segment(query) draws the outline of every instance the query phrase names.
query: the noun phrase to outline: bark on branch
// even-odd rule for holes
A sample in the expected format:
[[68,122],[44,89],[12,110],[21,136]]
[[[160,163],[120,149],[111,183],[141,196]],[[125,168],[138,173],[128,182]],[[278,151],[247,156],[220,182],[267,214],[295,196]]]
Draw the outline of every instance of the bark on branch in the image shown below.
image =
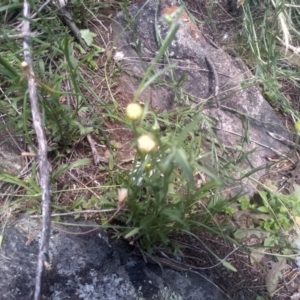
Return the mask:
[[22,26],[22,33],[24,37],[23,41],[24,59],[25,63],[22,64],[23,70],[27,77],[29,97],[31,105],[33,124],[35,131],[38,144],[38,157],[40,184],[42,195],[42,228],[39,251],[36,272],[34,300],[39,300],[41,295],[41,287],[43,270],[44,266],[48,264],[48,254],[49,248],[50,228],[51,224],[50,219],[50,202],[49,171],[47,156],[47,144],[38,102],[37,89],[32,64],[30,44],[30,5],[28,1],[24,0],[23,14],[24,18]]

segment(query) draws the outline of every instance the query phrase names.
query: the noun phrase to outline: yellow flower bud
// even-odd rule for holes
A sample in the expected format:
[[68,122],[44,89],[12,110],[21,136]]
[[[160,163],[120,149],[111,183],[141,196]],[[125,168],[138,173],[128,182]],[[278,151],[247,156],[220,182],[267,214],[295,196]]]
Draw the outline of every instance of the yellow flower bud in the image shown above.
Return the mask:
[[140,152],[141,151],[143,153],[148,153],[152,151],[156,148],[156,143],[154,139],[149,135],[145,134],[145,135],[140,136],[137,141],[137,146]]
[[118,192],[118,207],[121,208],[124,206],[126,199],[127,201],[128,193],[128,189],[124,188],[122,188],[117,190]]
[[168,14],[164,14],[163,17],[165,21],[169,24],[171,24],[173,20],[172,16]]
[[295,125],[295,129],[297,133],[300,133],[300,120],[296,122]]
[[137,103],[129,103],[126,109],[126,114],[128,118],[134,121],[139,119],[142,115],[143,111],[142,106]]
[[24,74],[27,75],[29,72],[29,66],[27,62],[25,61],[24,60],[21,64],[21,67]]

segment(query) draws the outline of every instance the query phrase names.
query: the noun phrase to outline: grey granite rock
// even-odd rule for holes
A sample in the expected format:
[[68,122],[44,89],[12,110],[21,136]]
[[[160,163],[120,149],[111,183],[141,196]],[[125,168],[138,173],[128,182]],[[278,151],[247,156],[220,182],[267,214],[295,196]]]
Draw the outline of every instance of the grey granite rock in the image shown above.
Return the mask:
[[[196,106],[203,113],[211,117],[215,122],[215,131],[220,141],[228,151],[222,153],[226,159],[234,157],[236,158],[247,153],[249,159],[234,165],[231,178],[239,178],[245,173],[257,169],[252,175],[253,179],[258,179],[264,174],[264,170],[268,163],[266,157],[272,156],[276,153],[286,154],[289,150],[286,146],[271,137],[268,132],[275,133],[286,138],[289,136],[280,120],[255,85],[254,76],[243,62],[236,58],[232,57],[205,39],[201,29],[193,21],[185,10],[179,18],[179,29],[173,41],[168,48],[167,55],[161,59],[154,69],[156,73],[162,70],[170,63],[175,65],[173,75],[175,80],[171,80],[172,76],[170,70],[164,72],[161,80],[148,87],[141,96],[141,101],[150,100],[151,107],[157,111],[170,110],[184,104],[182,98],[169,86],[181,80],[186,73],[186,79],[182,84],[191,108],[200,103],[204,104]],[[121,12],[116,16],[113,28],[116,50],[124,55],[120,86],[128,93],[134,94],[146,69],[158,51],[159,35],[163,41],[169,29],[169,25],[164,19],[165,14],[173,15],[178,7],[178,1],[164,0],[150,0],[144,3],[132,5],[128,9],[127,15]],[[241,188],[251,196],[255,191],[255,187],[250,180],[244,179]],[[239,188],[231,190],[231,196],[238,192]],[[208,168],[211,162],[207,162]]]
[[[201,274],[189,272],[181,272],[165,267],[163,273],[159,266],[145,263],[141,257],[132,254],[132,249],[126,242],[118,240],[109,242],[108,236],[104,230],[98,229],[88,233],[95,224],[87,222],[80,222],[71,226],[65,226],[54,223],[51,231],[50,254],[51,265],[44,274],[43,283],[43,299],[60,300],[70,299],[101,300],[113,300],[154,299],[161,300],[165,299],[214,300],[225,299],[220,289],[211,281]],[[4,231],[4,239],[0,253],[0,282],[1,300],[31,300],[33,296],[36,264],[40,227],[40,222],[35,219],[24,217],[6,227]]]

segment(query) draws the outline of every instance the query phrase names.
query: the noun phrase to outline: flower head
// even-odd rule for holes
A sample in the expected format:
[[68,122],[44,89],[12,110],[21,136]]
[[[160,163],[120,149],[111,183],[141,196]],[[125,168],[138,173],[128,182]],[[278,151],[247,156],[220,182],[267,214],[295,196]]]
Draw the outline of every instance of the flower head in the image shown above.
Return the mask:
[[126,188],[122,188],[117,190],[118,194],[118,207],[123,207],[127,199],[128,195],[128,189]]
[[30,69],[28,63],[25,61],[24,60],[21,64],[21,67],[24,74],[27,75],[29,73]]
[[140,136],[137,141],[137,146],[140,152],[141,151],[143,153],[148,153],[154,150],[156,147],[157,146],[155,141],[151,135],[147,134]]
[[137,103],[129,103],[126,109],[126,114],[129,119],[134,121],[139,119],[142,115],[143,111],[142,106]]

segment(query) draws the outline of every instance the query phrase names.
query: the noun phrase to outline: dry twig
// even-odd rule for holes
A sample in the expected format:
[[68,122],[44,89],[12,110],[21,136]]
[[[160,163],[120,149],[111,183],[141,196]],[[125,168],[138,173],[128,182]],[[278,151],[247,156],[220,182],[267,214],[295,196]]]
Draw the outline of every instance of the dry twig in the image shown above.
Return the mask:
[[[94,210],[86,210],[70,212],[64,213],[60,213],[52,214],[51,217],[63,216],[67,216],[79,214],[86,214],[97,213],[112,212],[118,210],[113,208],[114,209],[110,209]],[[43,216],[39,215],[33,215],[29,217],[32,218],[40,218]]]
[[27,78],[28,83],[29,97],[31,105],[33,124],[35,130],[38,143],[38,155],[40,182],[42,193],[42,232],[36,270],[36,275],[34,300],[40,299],[43,268],[48,262],[48,256],[50,232],[50,228],[51,224],[50,219],[50,198],[49,175],[49,168],[47,158],[47,144],[38,102],[37,89],[33,71],[31,54],[30,49],[30,22],[29,24],[30,16],[30,5],[28,0],[24,0],[23,14],[24,18],[22,26],[22,33],[24,36],[23,44],[24,56],[24,62],[22,63],[23,71]]
[[88,51],[88,47],[87,45],[81,36],[80,32],[78,28],[74,22],[72,21],[72,17],[71,15],[64,6],[63,6],[57,1],[53,1],[52,3],[58,10],[60,15],[73,33],[76,38],[84,50]]

